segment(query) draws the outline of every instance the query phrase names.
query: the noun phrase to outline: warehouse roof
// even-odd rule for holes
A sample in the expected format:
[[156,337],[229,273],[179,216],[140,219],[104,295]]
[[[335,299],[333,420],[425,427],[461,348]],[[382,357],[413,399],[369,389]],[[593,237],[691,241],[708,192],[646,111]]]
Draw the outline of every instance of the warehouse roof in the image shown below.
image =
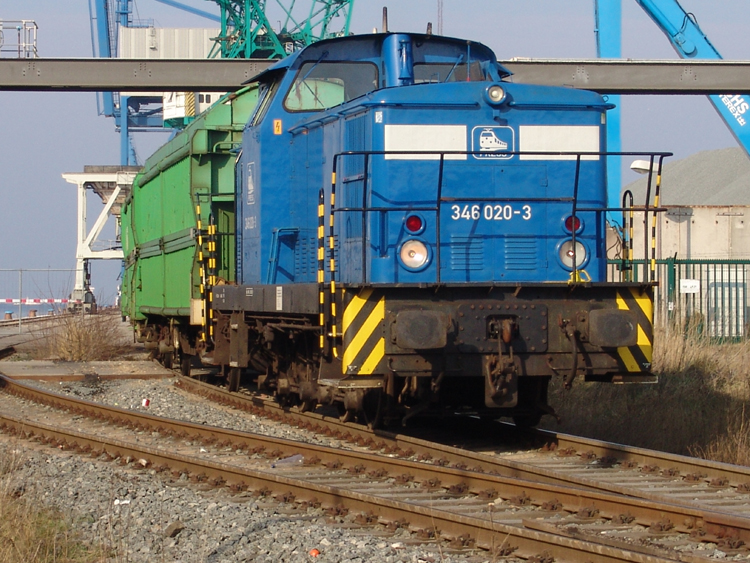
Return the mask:
[[[750,205],[750,159],[742,148],[726,148],[716,150],[702,151],[682,160],[672,161],[665,159],[662,181],[660,205]],[[626,186],[634,195],[636,205],[643,204],[647,176],[643,177]]]

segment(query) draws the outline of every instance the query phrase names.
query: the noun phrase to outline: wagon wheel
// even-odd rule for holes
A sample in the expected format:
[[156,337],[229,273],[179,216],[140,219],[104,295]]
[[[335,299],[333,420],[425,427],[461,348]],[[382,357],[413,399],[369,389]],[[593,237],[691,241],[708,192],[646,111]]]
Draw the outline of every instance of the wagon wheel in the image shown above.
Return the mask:
[[241,372],[240,368],[233,367],[229,369],[227,380],[227,385],[228,391],[233,392],[237,392],[239,389]]
[[367,392],[362,402],[362,408],[360,414],[360,422],[364,423],[371,429],[376,429],[382,427],[385,408],[385,393],[380,389],[374,389]]

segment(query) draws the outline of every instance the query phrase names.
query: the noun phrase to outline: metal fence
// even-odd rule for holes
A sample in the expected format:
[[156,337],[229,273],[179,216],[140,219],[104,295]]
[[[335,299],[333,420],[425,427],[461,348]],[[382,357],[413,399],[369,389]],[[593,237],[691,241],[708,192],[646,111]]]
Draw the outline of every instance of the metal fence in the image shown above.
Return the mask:
[[40,315],[53,313],[66,308],[75,282],[76,269],[0,269],[0,305],[5,307],[1,310],[6,318],[16,316],[19,320],[34,311]]
[[[677,259],[669,258],[654,261],[653,279],[659,283],[655,291],[654,318],[655,323],[691,329],[714,339],[725,341],[738,341],[748,337],[748,309],[750,305],[747,284],[750,271],[750,260]],[[651,279],[651,261],[637,260],[632,263],[631,278],[636,281],[647,281]],[[616,281],[621,280],[622,261],[610,261],[609,280]]]

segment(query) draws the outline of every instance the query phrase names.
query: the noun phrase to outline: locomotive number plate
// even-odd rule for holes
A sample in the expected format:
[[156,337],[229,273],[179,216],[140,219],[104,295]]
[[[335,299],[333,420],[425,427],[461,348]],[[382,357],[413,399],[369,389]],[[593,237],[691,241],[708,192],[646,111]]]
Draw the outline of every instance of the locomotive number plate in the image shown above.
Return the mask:
[[451,205],[451,220],[471,220],[506,221],[516,218],[523,220],[530,220],[532,217],[532,206],[526,205],[516,207],[506,204],[476,204],[470,205]]

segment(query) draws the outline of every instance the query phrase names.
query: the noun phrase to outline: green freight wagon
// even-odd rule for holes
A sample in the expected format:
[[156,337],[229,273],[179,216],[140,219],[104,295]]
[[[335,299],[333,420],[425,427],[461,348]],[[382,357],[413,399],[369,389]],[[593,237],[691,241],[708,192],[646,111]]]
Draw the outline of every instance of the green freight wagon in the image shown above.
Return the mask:
[[211,349],[212,335],[211,308],[207,303],[212,285],[235,282],[235,167],[244,127],[257,103],[257,88],[253,86],[223,97],[151,156],[135,180],[132,191],[122,210],[122,243],[125,260],[122,288],[121,309],[134,326],[139,340],[152,350],[152,355],[168,367],[179,361],[183,373],[188,373],[194,356]]

